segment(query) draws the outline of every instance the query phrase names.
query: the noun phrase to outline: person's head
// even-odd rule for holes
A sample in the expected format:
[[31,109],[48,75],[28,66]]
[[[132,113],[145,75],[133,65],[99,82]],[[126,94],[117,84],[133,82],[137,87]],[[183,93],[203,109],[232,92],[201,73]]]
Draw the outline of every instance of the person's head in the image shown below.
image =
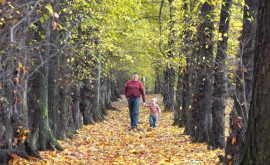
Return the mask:
[[151,103],[156,104],[157,100],[156,98],[152,98],[151,101]]
[[138,79],[138,74],[139,73],[135,72],[134,71],[132,79],[133,81],[137,81]]

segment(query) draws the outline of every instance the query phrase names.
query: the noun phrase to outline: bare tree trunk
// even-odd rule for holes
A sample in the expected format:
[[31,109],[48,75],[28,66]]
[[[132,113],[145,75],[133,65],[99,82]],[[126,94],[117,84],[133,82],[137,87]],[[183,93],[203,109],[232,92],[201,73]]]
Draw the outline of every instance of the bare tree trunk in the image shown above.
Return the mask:
[[[166,68],[165,69],[163,77],[164,77],[164,82],[163,97],[164,107],[164,111],[174,111],[175,102],[174,98],[175,92],[174,88],[175,80],[175,71],[174,66],[170,65],[172,64],[167,64]],[[170,19],[169,28],[168,45],[168,54],[164,56],[168,59],[173,58],[174,58],[174,54],[175,34],[175,30],[173,29],[175,22],[173,19],[174,15],[173,13],[174,11],[173,6],[172,4],[173,0],[169,0],[170,10]]]
[[[36,78],[33,83],[37,83],[37,91],[35,92],[36,96],[37,106],[32,119],[36,119],[33,122],[32,140],[32,143],[35,144],[35,148],[39,150],[53,149],[62,150],[64,149],[59,145],[54,136],[51,130],[49,125],[48,106],[48,91],[49,65],[48,60],[50,57],[50,45],[46,45],[43,47],[44,51],[41,58],[44,60],[39,62],[40,68],[37,73],[38,76]],[[49,43],[50,39],[50,20],[47,20],[43,25],[45,33],[46,38],[45,38]]]
[[187,124],[187,116],[188,106],[189,108],[188,104],[190,104],[190,95],[188,94],[189,92],[190,86],[189,88],[188,76],[189,78],[188,71],[188,67],[187,65],[183,71],[182,82],[182,98],[181,111],[180,122],[179,126],[182,127],[186,126]]
[[96,53],[97,59],[94,63],[93,70],[93,77],[94,79],[92,84],[93,88],[91,92],[92,94],[91,100],[92,106],[92,111],[93,120],[96,122],[103,121],[104,119],[104,117],[101,110],[100,101],[100,80],[101,60],[101,55],[99,45],[100,47],[99,39],[96,39]]
[[[61,136],[59,130],[60,123],[61,119],[60,121],[59,110],[59,77],[58,73],[59,73],[58,67],[59,59],[58,55],[55,56],[50,58],[49,61],[49,66],[48,85],[48,109],[49,121],[50,127],[54,135],[58,138]],[[50,51],[50,55],[51,54],[55,53],[55,51]]]
[[194,55],[196,53],[193,53],[192,56],[187,58],[187,67],[188,71],[186,78],[186,84],[185,84],[187,88],[183,88],[187,90],[184,90],[183,93],[183,111],[186,111],[187,115],[186,121],[187,120],[185,129],[184,134],[191,135],[193,135],[195,131],[195,129],[194,125],[195,119],[193,118],[193,114],[192,105],[195,94],[196,83],[195,79],[196,77],[195,73],[196,75],[195,69],[196,67]]
[[[183,37],[184,36],[190,36],[188,35],[192,33],[189,29],[190,25],[189,20],[188,18],[184,18],[185,25],[184,23],[184,25],[186,30],[183,33],[182,37],[183,39],[182,45],[183,49],[183,53],[187,55],[186,60],[186,67],[183,71],[183,88],[182,95],[183,99],[182,104],[182,110],[181,121],[180,125],[186,126],[185,127],[184,135],[185,134],[191,135],[194,134],[194,124],[192,109],[191,105],[192,103],[192,94],[194,90],[195,86],[195,69],[193,69],[197,66],[195,62],[195,54],[196,50],[193,48],[191,48],[191,44],[193,47],[195,39],[196,38]],[[190,1],[184,1],[183,11],[185,12],[184,15],[189,15],[193,7],[191,6],[193,6]],[[189,53],[189,50],[192,50],[192,53]]]
[[[242,37],[240,42],[240,46],[241,50],[238,56],[239,57],[238,66],[235,77],[236,90],[233,96],[234,102],[234,107],[230,115],[230,127],[229,136],[226,141],[225,158],[227,158],[224,163],[229,164],[230,161],[234,165],[238,164],[241,160],[246,136],[248,117],[248,113],[250,105],[251,97],[251,92],[253,75],[254,55],[255,45],[256,29],[256,14],[257,6],[255,0],[246,0],[246,5],[248,5],[244,7],[244,17],[243,24]],[[251,16],[255,19],[253,22]],[[228,158],[228,155],[230,155],[231,159]]]
[[[28,113],[29,115],[27,94],[28,90],[28,70],[30,58],[32,53],[29,49],[27,44],[33,35],[29,31],[25,30],[29,27],[26,17],[17,18],[16,16],[12,16],[12,18],[16,18],[18,22],[12,21],[15,19],[9,19],[10,17],[9,12],[7,12],[9,5],[19,7],[20,7],[26,4],[24,2],[16,1],[6,2],[2,2],[0,7],[1,13],[1,17],[4,21],[1,26],[0,39],[0,111],[0,140],[1,144],[0,149],[0,162],[7,165],[10,158],[10,154],[14,153],[24,158],[29,159],[30,156],[41,158],[37,152],[32,146],[28,139],[23,139],[19,137],[19,134],[27,137],[29,134],[27,130],[29,130]],[[29,12],[23,6],[20,10],[22,16]],[[17,23],[21,21],[21,24]]]
[[220,18],[219,33],[221,33],[223,38],[223,40],[218,42],[218,48],[216,57],[215,61],[215,65],[214,69],[215,71],[214,78],[215,76],[214,89],[214,95],[213,93],[214,100],[212,105],[213,121],[213,127],[212,131],[213,135],[213,140],[210,145],[214,148],[214,149],[219,147],[224,149],[225,145],[225,109],[227,90],[226,92],[227,87],[227,83],[226,67],[225,62],[227,58],[227,54],[226,54],[228,42],[228,35],[230,18],[229,16],[232,0],[224,0],[223,3],[221,11]]
[[81,101],[80,100],[80,95],[79,91],[76,86],[75,88],[74,85],[71,90],[72,96],[71,95],[72,103],[72,119],[73,117],[74,126],[76,131],[81,128],[82,128],[83,122],[82,118],[83,118],[82,114],[80,110],[80,106],[79,105]]
[[270,164],[270,148],[269,137],[270,133],[269,129],[270,125],[269,121],[269,105],[270,95],[269,91],[270,71],[270,53],[269,55],[270,43],[269,41],[270,37],[270,21],[269,23],[270,15],[270,5],[269,1],[264,0],[260,0],[258,6],[259,4],[258,17],[258,28],[256,36],[255,51],[254,79],[253,90],[250,108],[249,115],[247,134],[245,141],[244,151],[243,155],[243,159],[240,164],[248,165],[250,164],[255,165],[266,164]]
[[80,91],[80,96],[81,100],[80,105],[80,109],[82,113],[83,117],[83,124],[88,125],[94,123],[93,118],[92,120],[91,109],[92,105],[90,105],[90,101],[89,99],[91,98],[90,89],[89,91],[90,87],[90,81],[89,79],[85,79],[84,78],[83,83],[84,84],[81,90]]
[[176,125],[181,127],[184,126],[183,121],[180,119],[183,119],[183,114],[184,116],[182,109],[182,104],[183,98],[182,94],[183,88],[183,76],[184,74],[182,70],[182,67],[179,67],[178,80],[177,84],[176,99],[176,103],[174,111],[174,121],[173,125]]
[[68,114],[67,93],[68,89],[67,84],[68,86],[68,81],[66,75],[66,67],[67,69],[66,63],[67,59],[65,54],[60,54],[61,66],[60,64],[59,73],[61,74],[59,78],[60,78],[59,85],[59,107],[58,112],[60,116],[59,129],[58,131],[60,136],[58,138],[62,140],[64,140],[66,137],[68,133],[70,137],[71,135],[70,129],[68,126],[68,121],[69,117]]
[[173,67],[167,67],[165,71],[164,72],[164,82],[163,97],[164,107],[164,111],[173,111],[174,109],[174,89],[175,75],[175,71]]
[[211,121],[211,108],[212,86],[212,75],[211,70],[212,72],[213,51],[212,36],[213,24],[208,16],[211,15],[212,10],[212,6],[206,2],[202,5],[201,12],[201,18],[204,20],[200,26],[201,31],[198,32],[198,37],[199,45],[201,45],[199,53],[199,57],[197,57],[198,61],[197,60],[198,66],[197,70],[196,86],[195,91],[192,102],[192,107],[194,114],[194,123],[195,133],[196,134],[192,135],[195,141],[200,142],[208,142],[210,138],[210,129],[209,129]]

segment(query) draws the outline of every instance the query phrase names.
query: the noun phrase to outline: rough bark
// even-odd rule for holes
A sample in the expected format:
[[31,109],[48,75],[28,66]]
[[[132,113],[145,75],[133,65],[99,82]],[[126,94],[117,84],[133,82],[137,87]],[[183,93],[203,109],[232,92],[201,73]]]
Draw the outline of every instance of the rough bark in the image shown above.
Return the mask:
[[[167,64],[167,65],[164,72],[164,82],[163,97],[164,107],[164,111],[174,111],[175,101],[175,92],[174,88],[175,80],[175,70],[173,65],[169,64]],[[173,0],[169,0],[170,12],[169,32],[168,39],[168,53],[164,56],[168,59],[173,59],[174,57],[174,48],[175,40],[174,42],[175,36],[175,30],[173,29],[174,27],[175,21],[173,20],[174,14],[174,9],[172,4],[173,2]]]
[[97,52],[96,50],[95,54],[96,53],[97,60],[94,61],[93,68],[93,72],[94,72],[92,77],[95,78],[92,80],[92,84],[93,88],[91,91],[91,98],[92,108],[91,112],[93,117],[93,119],[95,122],[99,122],[104,120],[104,117],[102,113],[100,102],[100,83],[101,75],[100,77],[101,67],[101,54],[99,48],[100,50],[99,39],[96,39],[95,44]]
[[197,105],[193,105],[196,103],[196,93],[195,93],[197,89],[196,76],[197,78],[198,64],[197,65],[198,58],[198,52],[194,49],[192,54],[190,59],[189,57],[187,61],[188,69],[188,86],[186,99],[183,101],[186,101],[184,105],[183,106],[187,111],[187,125],[186,125],[184,133],[188,135],[194,135],[195,133],[196,123],[195,115],[194,115],[196,112],[194,107]]
[[211,144],[210,144],[214,149],[219,147],[224,149],[225,145],[225,108],[227,91],[227,84],[226,67],[225,62],[227,58],[227,54],[226,54],[228,42],[228,36],[230,17],[230,11],[232,0],[224,0],[223,3],[221,10],[220,18],[219,31],[222,35],[223,40],[222,41],[218,41],[218,48],[217,53],[215,61],[214,72],[215,70],[214,76],[215,80],[214,81],[214,90],[213,97],[214,97],[212,106],[213,122],[213,126],[212,133],[213,138]]
[[59,84],[59,107],[58,111],[60,119],[58,132],[59,136],[57,138],[61,140],[64,140],[66,137],[68,133],[70,137],[71,135],[70,131],[70,127],[68,127],[68,122],[69,118],[68,113],[68,103],[67,105],[68,97],[67,92],[69,87],[67,86],[68,84],[68,80],[66,76],[66,67],[67,69],[66,62],[67,60],[65,55],[64,54],[60,54],[60,58],[61,64],[59,70],[60,74],[59,79],[60,79]]
[[188,121],[187,114],[190,103],[190,92],[189,81],[188,66],[186,66],[186,67],[183,71],[183,77],[182,84],[183,82],[182,86],[183,90],[182,91],[182,114],[180,120],[180,126],[187,126],[188,123],[186,122]]
[[[63,148],[58,143],[55,138],[51,130],[49,125],[48,106],[48,91],[49,65],[48,60],[50,57],[50,47],[49,45],[45,45],[42,47],[44,51],[42,55],[43,61],[42,63],[42,61],[38,63],[41,67],[39,69],[33,83],[37,83],[36,86],[37,88],[31,90],[36,90],[36,92],[33,91],[33,95],[35,95],[35,100],[37,105],[34,110],[32,118],[33,122],[32,136],[31,141],[36,149],[41,150],[52,149],[63,150]],[[47,20],[43,25],[44,32],[46,37],[46,39],[49,43],[50,39],[50,20]],[[31,92],[30,95],[32,94]]]
[[164,107],[164,111],[173,111],[174,109],[174,89],[175,75],[175,71],[173,67],[172,66],[168,66],[164,72],[164,82],[163,97]]
[[[1,147],[2,152],[0,152],[1,154],[1,161],[3,161],[7,165],[10,158],[10,157],[6,151],[8,150],[8,151],[12,150],[14,153],[13,138],[15,138],[15,133],[16,125],[18,128],[18,123],[15,123],[18,117],[15,113],[14,115],[15,107],[11,104],[15,103],[15,96],[14,92],[9,92],[15,90],[15,85],[17,85],[13,83],[14,77],[13,71],[14,67],[14,60],[6,60],[6,66],[1,68],[1,73],[5,76],[1,76],[1,85],[2,83],[1,90],[0,111],[0,139],[2,144]],[[4,57],[2,57],[2,60],[7,59]]]
[[[241,160],[243,151],[246,134],[248,117],[248,113],[250,105],[251,97],[251,92],[253,75],[254,55],[255,44],[256,28],[256,13],[257,6],[255,0],[246,0],[245,2],[247,6],[244,7],[243,27],[241,40],[240,43],[240,53],[238,54],[239,60],[235,78],[236,90],[233,96],[234,103],[234,107],[230,114],[230,125],[229,136],[226,141],[225,156],[226,160],[224,163],[228,165],[230,161],[233,165],[239,164],[240,160]],[[253,16],[254,20],[251,19]]]
[[[60,120],[59,111],[59,84],[58,65],[59,59],[58,55],[51,58],[50,58],[49,62],[49,66],[48,85],[48,109],[49,121],[50,127],[53,133],[57,138],[61,136],[59,133]],[[51,54],[55,53],[54,51],[50,51]]]
[[81,101],[80,100],[80,93],[78,89],[78,88],[73,86],[71,89],[71,93],[72,107],[71,106],[72,110],[72,116],[74,124],[75,129],[76,131],[81,128],[83,124],[82,115],[81,110],[80,112],[80,107],[79,105]]
[[81,100],[80,104],[80,108],[83,118],[83,124],[88,125],[94,123],[94,122],[92,118],[91,111],[92,105],[90,103],[89,99],[91,98],[90,89],[90,80],[88,79],[84,79],[83,82],[84,85],[83,86],[80,90],[80,96]]
[[[24,158],[29,159],[29,156],[33,156],[41,158],[37,152],[32,146],[27,139],[25,140],[19,138],[19,133],[28,136],[27,130],[29,129],[27,96],[28,86],[28,78],[27,80],[28,72],[27,67],[29,67],[29,58],[32,53],[26,45],[33,36],[33,34],[26,30],[29,26],[24,17],[20,18],[16,15],[12,17],[17,20],[23,22],[15,26],[16,22],[7,15],[11,14],[8,10],[8,5],[19,6],[24,5],[24,2],[17,1],[13,1],[8,3],[2,2],[0,7],[1,13],[1,18],[6,21],[1,25],[0,40],[0,111],[0,140],[1,144],[0,148],[0,162],[7,165],[10,158],[9,154],[16,154]],[[20,13],[23,15],[28,12],[25,8],[21,8]]]
[[200,47],[199,55],[197,63],[198,63],[197,71],[196,76],[197,76],[196,81],[196,86],[193,98],[193,102],[192,107],[193,111],[194,119],[195,134],[193,135],[194,141],[201,142],[207,142],[210,140],[211,114],[211,109],[212,83],[212,71],[213,51],[212,36],[213,24],[210,19],[212,10],[212,6],[206,2],[202,5],[201,10],[201,16],[204,20],[199,27],[200,31],[198,33],[198,39]]
[[[183,99],[182,104],[182,112],[181,125],[185,125],[185,129],[184,134],[186,134],[190,135],[194,133],[193,121],[192,116],[191,102],[193,90],[192,91],[194,84],[195,80],[194,69],[196,65],[194,62],[195,50],[196,49],[191,48],[191,44],[193,47],[195,39],[187,37],[183,37],[184,36],[190,36],[191,32],[189,26],[192,26],[191,25],[188,18],[184,18],[184,23],[185,21],[183,36],[182,35],[183,40],[181,47],[183,47],[183,54],[187,55],[186,60],[186,67],[183,72],[183,88],[182,95]],[[188,1],[184,1],[184,4],[183,9],[185,13],[185,15],[188,15],[192,9],[190,9],[189,6],[192,8],[193,4],[192,6]],[[192,53],[188,53],[190,49],[193,49]]]
[[183,116],[184,115],[182,109],[182,105],[183,97],[182,99],[183,83],[183,74],[184,74],[182,70],[182,67],[179,68],[179,69],[177,85],[176,98],[176,103],[174,111],[174,121],[173,125],[176,125],[181,127],[184,126],[184,123],[182,122]]
[[269,103],[270,95],[269,91],[270,87],[269,85],[270,77],[270,53],[269,51],[270,47],[269,43],[270,35],[270,21],[269,23],[270,15],[270,5],[269,1],[263,0],[259,0],[258,20],[258,28],[256,36],[256,44],[254,63],[255,61],[254,70],[254,77],[253,90],[250,108],[249,115],[247,135],[245,142],[243,160],[240,164],[250,165],[249,164],[255,165],[266,164],[270,164],[270,149],[269,137],[270,133],[269,129],[270,125],[269,114],[270,101]]

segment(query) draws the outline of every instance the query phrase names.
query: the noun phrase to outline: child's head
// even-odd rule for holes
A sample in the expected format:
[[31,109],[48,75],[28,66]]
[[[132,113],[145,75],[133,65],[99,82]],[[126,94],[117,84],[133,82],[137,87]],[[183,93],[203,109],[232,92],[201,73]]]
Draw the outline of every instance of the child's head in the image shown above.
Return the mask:
[[157,99],[156,98],[152,98],[151,101],[151,103],[155,104],[157,101]]

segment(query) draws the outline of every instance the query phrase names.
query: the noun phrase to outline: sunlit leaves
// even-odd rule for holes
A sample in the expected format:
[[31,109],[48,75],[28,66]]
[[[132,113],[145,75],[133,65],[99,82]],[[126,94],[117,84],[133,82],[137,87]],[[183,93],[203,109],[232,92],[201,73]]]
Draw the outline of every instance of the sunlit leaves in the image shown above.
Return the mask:
[[47,4],[45,7],[48,11],[50,15],[53,15],[54,14],[51,4]]
[[43,21],[45,21],[43,17],[40,17],[40,22],[43,23],[45,22]]
[[30,133],[30,131],[25,129],[23,126],[20,126],[17,128],[17,132],[16,130],[17,135],[15,139],[14,140],[14,145],[18,145],[18,143],[24,143],[27,138],[29,133]]

